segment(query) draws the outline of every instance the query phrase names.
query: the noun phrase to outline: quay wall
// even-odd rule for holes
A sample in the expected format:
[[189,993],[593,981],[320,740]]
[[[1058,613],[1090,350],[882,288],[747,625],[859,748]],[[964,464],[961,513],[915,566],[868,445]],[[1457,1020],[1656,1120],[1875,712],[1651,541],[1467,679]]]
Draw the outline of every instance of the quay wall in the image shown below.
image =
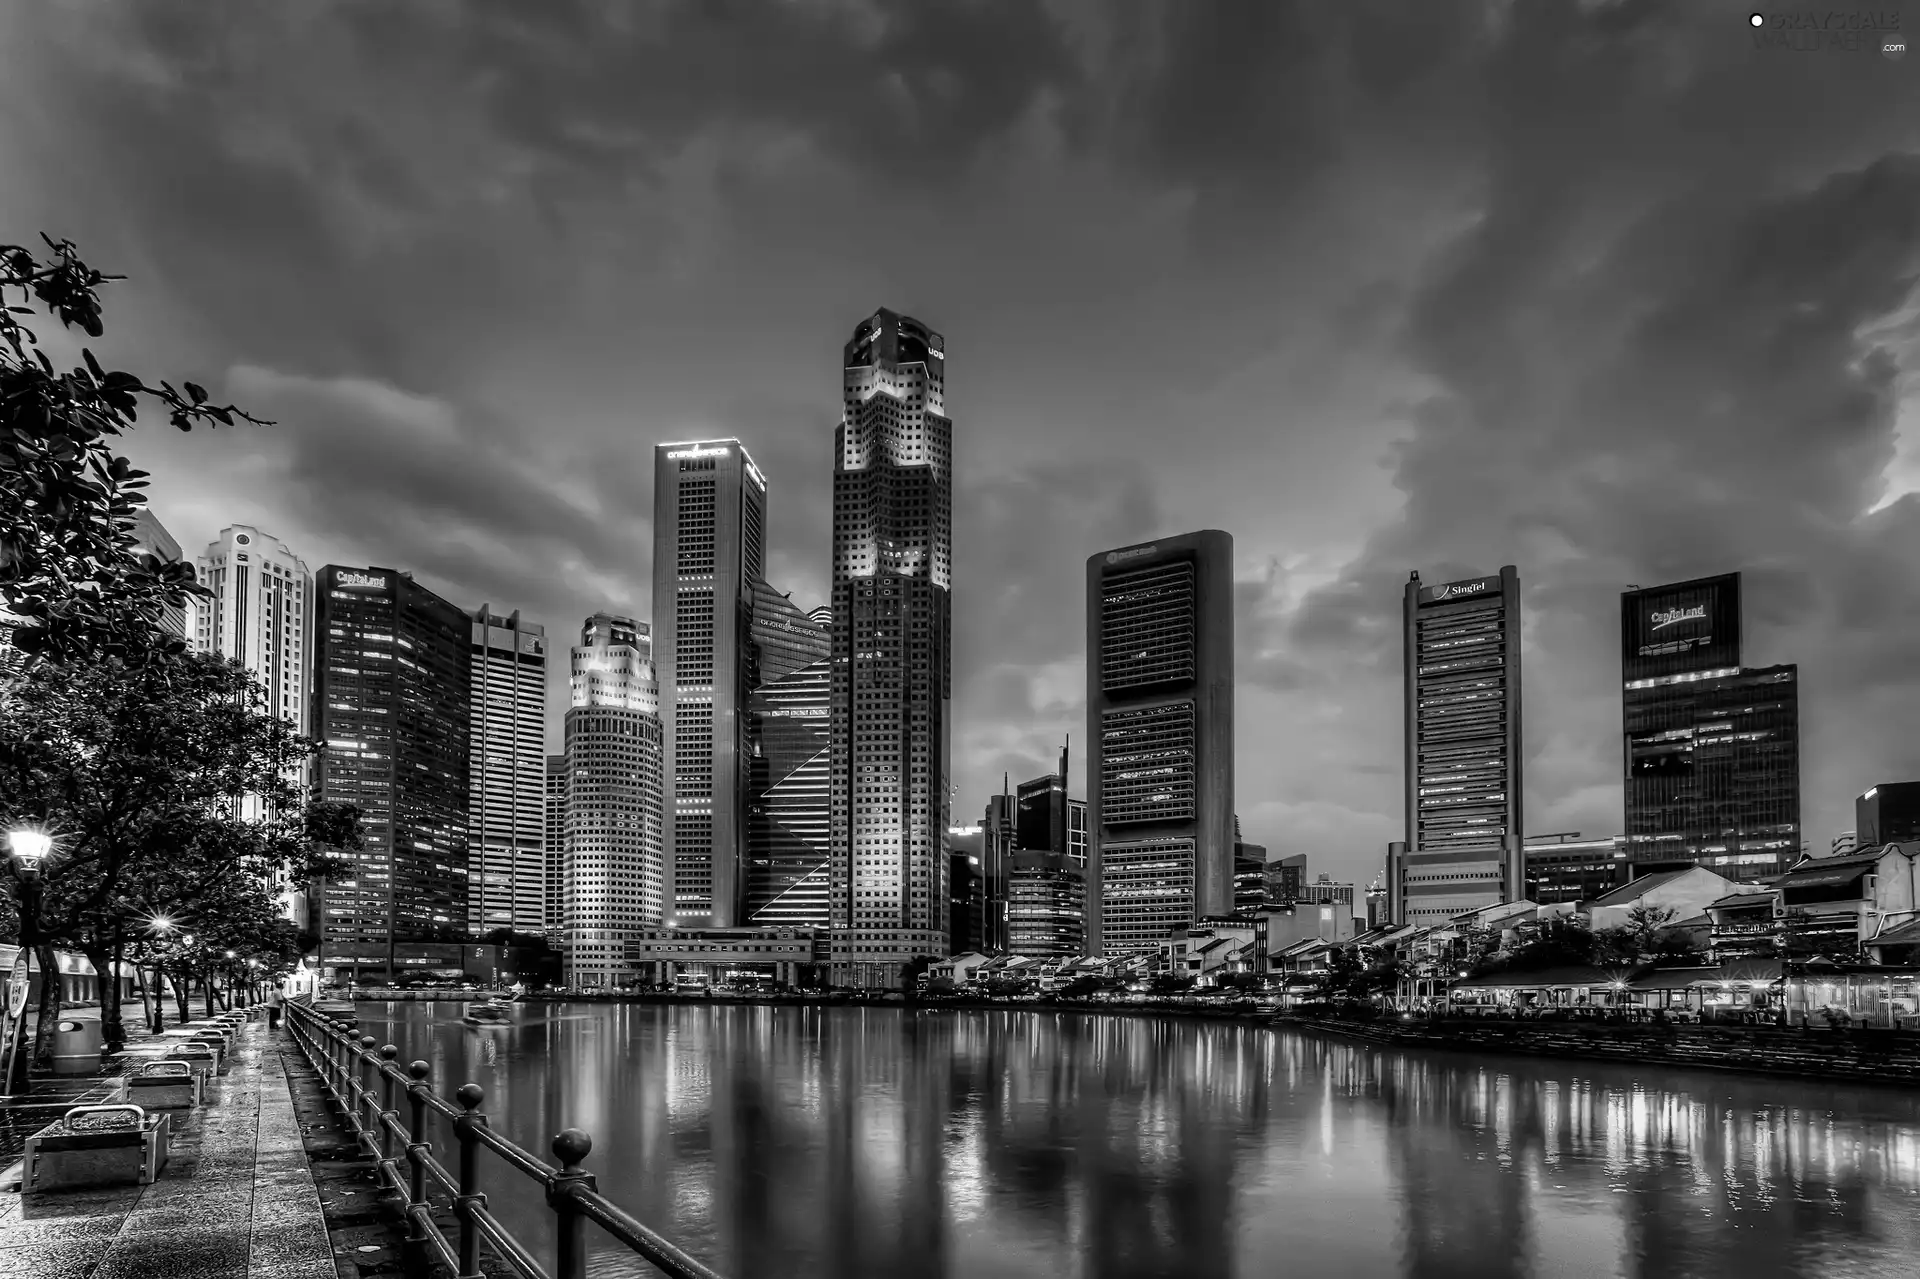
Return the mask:
[[1667,1026],[1485,1021],[1464,1019],[1421,1022],[1386,1020],[1371,1022],[1281,1017],[1274,1024],[1406,1048],[1439,1049],[1636,1063],[1802,1078],[1905,1085],[1920,1083],[1920,1034],[1876,1029],[1848,1030],[1718,1026]]

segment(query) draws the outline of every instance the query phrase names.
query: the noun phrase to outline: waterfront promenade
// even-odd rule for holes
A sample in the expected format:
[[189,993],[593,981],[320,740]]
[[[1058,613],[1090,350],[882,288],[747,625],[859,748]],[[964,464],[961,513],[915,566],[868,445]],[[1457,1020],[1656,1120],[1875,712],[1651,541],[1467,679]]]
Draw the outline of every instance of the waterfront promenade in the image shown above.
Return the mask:
[[20,1165],[9,1168],[0,1184],[0,1275],[16,1279],[333,1279],[337,1268],[278,1047],[263,1024],[241,1026],[228,1074],[212,1077],[204,1104],[176,1124],[169,1162],[152,1185],[29,1194],[19,1193]]

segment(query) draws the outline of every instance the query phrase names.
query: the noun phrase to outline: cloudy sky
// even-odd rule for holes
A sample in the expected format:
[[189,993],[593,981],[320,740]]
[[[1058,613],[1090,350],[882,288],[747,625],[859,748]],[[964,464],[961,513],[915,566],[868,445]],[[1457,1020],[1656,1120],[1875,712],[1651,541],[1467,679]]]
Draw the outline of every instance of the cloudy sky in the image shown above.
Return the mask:
[[116,272],[103,354],[150,377],[193,378],[279,424],[183,437],[156,423],[130,449],[155,475],[155,511],[189,549],[236,521],[279,534],[309,561],[404,567],[458,603],[523,609],[561,636],[603,606],[649,614],[651,444],[674,438],[738,435],[771,477],[773,578],[806,605],[823,601],[840,343],[878,305],[908,311],[946,334],[957,462],[955,779],[968,817],[1000,779],[1043,772],[1064,733],[1084,737],[1082,568],[1089,552],[1204,526],[1230,530],[1238,552],[1238,804],[1249,836],[1340,876],[1371,877],[1400,823],[1397,610],[1408,570],[1435,581],[1518,564],[1525,589],[1530,829],[1619,830],[1617,600],[1622,587],[1744,569],[1751,664],[1802,663],[1807,834],[1824,848],[1866,784],[1920,775],[1920,333],[1912,292],[1920,236],[1920,59],[1755,47],[1744,4],[1005,0],[729,0],[366,4],[42,3],[0,6],[0,241],[64,235]]

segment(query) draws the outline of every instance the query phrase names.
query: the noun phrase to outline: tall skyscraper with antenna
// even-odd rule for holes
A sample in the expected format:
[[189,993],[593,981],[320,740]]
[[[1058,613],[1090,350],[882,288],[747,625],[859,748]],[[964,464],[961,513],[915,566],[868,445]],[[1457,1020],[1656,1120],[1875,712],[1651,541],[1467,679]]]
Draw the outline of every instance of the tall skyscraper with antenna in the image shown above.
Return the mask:
[[843,420],[836,433],[832,559],[830,830],[833,854],[831,979],[838,985],[897,987],[914,959],[947,954],[948,861],[952,426],[944,400],[944,338],[916,320],[882,309],[858,325],[843,351]]

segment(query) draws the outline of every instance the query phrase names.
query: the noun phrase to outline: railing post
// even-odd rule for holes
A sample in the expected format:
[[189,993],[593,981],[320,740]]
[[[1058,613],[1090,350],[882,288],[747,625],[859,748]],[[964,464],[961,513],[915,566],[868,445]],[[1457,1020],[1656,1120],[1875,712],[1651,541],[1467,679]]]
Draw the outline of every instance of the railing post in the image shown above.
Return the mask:
[[479,1189],[477,1128],[487,1126],[487,1118],[477,1110],[484,1098],[484,1090],[476,1084],[470,1083],[460,1086],[455,1095],[465,1112],[453,1122],[460,1144],[460,1157],[458,1171],[459,1193],[455,1203],[455,1212],[461,1223],[459,1279],[482,1279],[479,1263],[480,1233],[473,1213],[486,1205],[486,1197]]
[[579,1166],[592,1148],[591,1138],[578,1128],[568,1128],[552,1139],[551,1150],[562,1164],[562,1169],[549,1184],[547,1196],[549,1205],[556,1213],[556,1267],[553,1279],[584,1279],[586,1272],[585,1223],[574,1197],[579,1191],[596,1191],[595,1178]]
[[[358,1042],[359,1051],[355,1058],[355,1077],[351,1091],[353,1120],[358,1135],[365,1139],[366,1129],[363,1120],[363,1102],[371,1101],[372,1085],[370,1074],[374,1067],[374,1047],[377,1042],[371,1035],[363,1035]],[[370,1148],[368,1153],[376,1153],[376,1149]]]
[[382,1083],[380,1121],[380,1160],[390,1168],[393,1164],[393,1126],[399,1117],[394,1102],[395,1081],[391,1067],[398,1055],[398,1047],[392,1044],[381,1046],[379,1071]]
[[409,1171],[407,1212],[410,1227],[404,1244],[408,1274],[427,1274],[430,1254],[427,1226],[422,1218],[427,1214],[426,1163],[432,1147],[425,1139],[430,1066],[424,1059],[410,1063],[409,1074],[413,1082],[408,1087],[410,1106],[409,1142],[407,1148]]

